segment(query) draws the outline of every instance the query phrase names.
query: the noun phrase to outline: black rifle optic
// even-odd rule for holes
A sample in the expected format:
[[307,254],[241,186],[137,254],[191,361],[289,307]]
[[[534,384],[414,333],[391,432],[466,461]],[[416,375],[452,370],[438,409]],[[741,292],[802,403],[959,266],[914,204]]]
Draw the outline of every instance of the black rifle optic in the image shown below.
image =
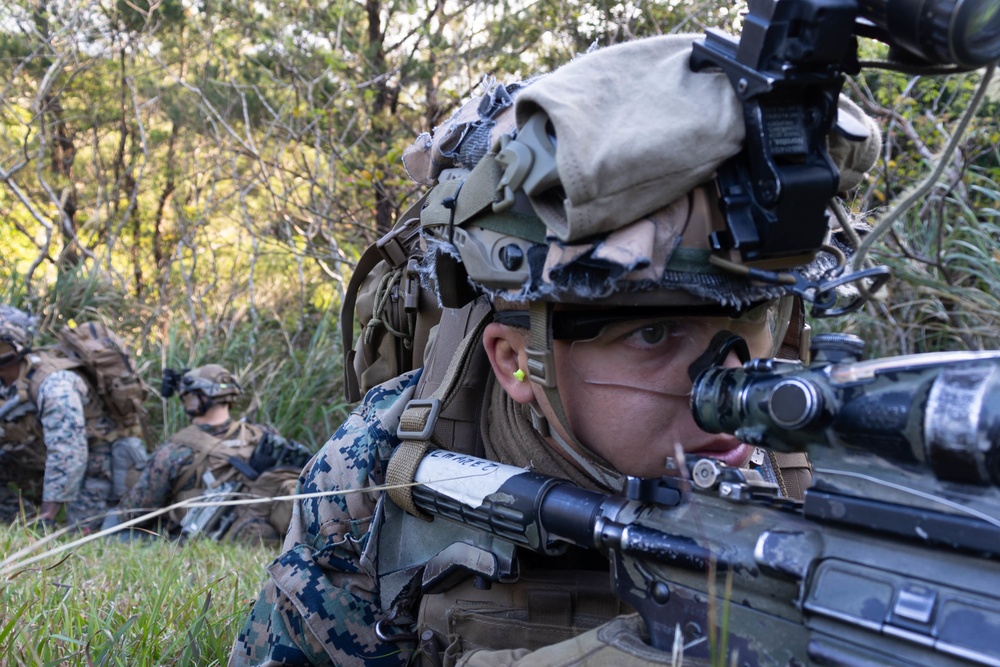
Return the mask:
[[[820,249],[828,229],[827,204],[838,193],[839,173],[827,150],[827,137],[836,124],[838,131],[849,137],[864,137],[864,128],[852,127],[844,117],[838,124],[837,103],[845,75],[858,73],[857,36],[874,38],[890,45],[890,58],[939,74],[943,64],[953,71],[977,68],[1000,59],[1000,3],[992,0],[750,0],[739,40],[717,30],[709,30],[703,42],[695,43],[690,64],[694,70],[717,66],[727,75],[743,104],[746,133],[745,149],[722,166],[716,177],[728,229],[713,234],[709,240],[715,251],[737,251],[746,265],[773,259],[807,257]],[[832,290],[820,285],[808,285],[799,290],[815,304],[813,315],[830,316],[846,312],[826,299]],[[851,274],[841,277],[843,282],[880,278],[885,271]],[[769,272],[763,271],[754,278],[768,280]],[[848,311],[862,305],[859,299]]]
[[691,402],[697,424],[706,432],[735,434],[741,441],[780,451],[798,451],[815,442],[823,442],[833,449],[866,451],[909,467],[926,466],[941,480],[1000,486],[1000,351],[928,353],[861,361],[864,344],[859,337],[843,334],[817,335],[812,347],[813,363],[758,359],[734,369],[713,367],[700,374],[693,387]]
[[[675,464],[677,476],[643,480],[630,478],[622,497],[600,493],[529,471],[442,450],[425,455],[416,473],[411,498],[418,511],[447,521],[435,529],[386,502],[405,527],[379,539],[385,571],[411,571],[419,564],[424,593],[438,592],[460,577],[475,576],[482,586],[518,578],[518,547],[555,555],[572,545],[599,550],[609,557],[616,593],[643,616],[652,646],[671,652],[680,627],[685,659],[704,659],[724,644],[729,653],[712,664],[771,665],[912,666],[1000,665],[1000,495],[996,461],[1000,438],[1000,352],[916,355],[869,362],[857,361],[861,345],[853,336],[820,336],[812,365],[752,361],[737,369],[708,369],[697,378],[691,406],[701,425],[786,450],[806,451],[816,470],[803,502],[784,498],[757,470],[733,469],[711,458],[691,456]],[[719,643],[707,646],[713,624]]]

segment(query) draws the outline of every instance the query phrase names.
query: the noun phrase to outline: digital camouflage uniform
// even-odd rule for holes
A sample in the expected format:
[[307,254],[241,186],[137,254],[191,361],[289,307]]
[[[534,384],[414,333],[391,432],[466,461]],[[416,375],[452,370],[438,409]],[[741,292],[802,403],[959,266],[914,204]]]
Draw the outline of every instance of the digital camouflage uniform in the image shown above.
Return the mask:
[[[340,665],[403,665],[410,653],[374,637],[374,626],[380,615],[377,585],[372,573],[363,570],[360,560],[368,542],[372,519],[379,494],[373,492],[305,499],[295,503],[291,523],[282,554],[267,569],[269,577],[233,647],[229,665],[333,664]],[[417,370],[373,388],[302,473],[298,494],[306,494],[324,491],[365,489],[383,484],[386,462],[399,442],[395,434],[402,409],[413,395],[420,374]]]
[[[106,512],[112,502],[111,453],[116,439],[107,440],[117,430],[114,421],[107,415],[86,421],[84,414],[87,409],[104,409],[100,400],[77,373],[70,370],[55,371],[41,382],[38,391],[36,411],[23,414],[22,419],[37,419],[43,433],[45,457],[44,470],[21,470],[0,466],[3,483],[2,505],[5,519],[13,518],[18,513],[18,491],[30,504],[36,505],[43,501],[66,503],[67,521],[71,524],[79,522],[90,528],[96,527],[100,520],[88,520]],[[37,496],[39,471],[41,474],[41,497]]]

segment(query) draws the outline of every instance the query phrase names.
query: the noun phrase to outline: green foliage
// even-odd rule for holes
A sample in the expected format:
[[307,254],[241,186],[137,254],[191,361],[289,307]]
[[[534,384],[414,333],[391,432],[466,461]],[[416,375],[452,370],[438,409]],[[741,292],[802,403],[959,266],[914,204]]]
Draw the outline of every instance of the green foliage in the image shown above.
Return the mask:
[[[996,328],[996,313],[1000,311],[1000,216],[1000,156],[995,143],[1000,132],[996,101],[987,101],[979,110],[940,182],[900,220],[882,242],[873,247],[872,261],[890,266],[893,276],[886,302],[867,305],[859,314],[834,321],[813,322],[818,332],[831,330],[855,333],[867,341],[870,357],[947,350],[1000,349],[1000,336]],[[923,78],[884,72],[870,72],[857,79],[862,101],[877,118],[883,119],[884,159],[879,162],[852,202],[852,210],[865,213],[874,225],[885,212],[887,206],[929,173],[938,160],[981,79],[978,74]]]
[[152,3],[147,0],[117,0],[115,4],[119,19],[125,29],[135,32],[139,32],[152,26],[174,28],[184,21],[184,10],[182,0],[158,0]]
[[[341,288],[362,248],[392,223],[417,189],[402,169],[400,156],[417,134],[441,124],[489,75],[506,82],[541,74],[592,48],[643,36],[739,27],[739,7],[727,2],[555,2],[367,2],[117,0],[95,11],[93,3],[63,4],[7,0],[0,9],[0,298],[41,314],[43,344],[68,320],[105,319],[129,342],[154,393],[150,400],[152,446],[188,422],[178,401],[157,396],[162,371],[218,362],[234,371],[247,391],[235,411],[317,449],[345,417],[338,315]],[[78,548],[66,559],[1,580],[0,664],[223,664],[271,553],[211,543],[126,545],[110,542]],[[869,340],[869,356],[949,349],[1000,347],[995,319],[1000,311],[1000,103],[995,97],[981,108],[943,182],[874,249],[873,260],[891,265],[895,276],[887,301],[835,322],[813,322],[818,329],[854,332]],[[852,81],[850,93],[878,120],[885,138],[881,160],[849,203],[853,213],[875,219],[928,170],[947,142],[977,83],[977,74],[926,78],[866,69]],[[0,529],[0,552],[8,554],[38,537],[19,529]],[[884,56],[885,47],[865,42],[865,58]]]
[[874,258],[892,269],[894,278],[887,303],[867,306],[859,315],[838,323],[834,329],[860,335],[869,342],[869,356],[952,350],[997,349],[1000,345],[995,318],[1000,310],[1000,186],[977,169],[966,174],[964,193],[954,192],[938,198],[900,223],[905,228],[874,254]]
[[[181,546],[161,539],[139,544],[111,540],[91,542],[25,569],[13,571],[0,582],[4,613],[0,615],[0,665],[185,665],[194,666],[225,665],[233,641],[264,578],[264,568],[276,555],[272,551],[200,540]],[[34,543],[39,537],[25,527],[0,526],[0,553],[11,554]]]

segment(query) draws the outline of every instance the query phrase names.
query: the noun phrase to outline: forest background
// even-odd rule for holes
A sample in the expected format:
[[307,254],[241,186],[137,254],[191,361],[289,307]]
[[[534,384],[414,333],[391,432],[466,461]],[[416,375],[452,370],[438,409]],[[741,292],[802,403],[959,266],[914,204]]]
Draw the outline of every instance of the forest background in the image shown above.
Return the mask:
[[[461,0],[282,0],[6,0],[0,7],[0,300],[30,309],[42,318],[39,343],[48,342],[65,322],[104,318],[128,341],[154,393],[149,403],[153,441],[185,424],[180,406],[155,392],[162,370],[218,361],[237,372],[248,392],[240,410],[316,450],[351,408],[343,399],[339,313],[342,290],[363,248],[389,229],[420,188],[403,171],[400,156],[417,135],[441,123],[490,76],[504,83],[544,72],[589,49],[649,35],[740,28],[740,5],[717,1]],[[858,316],[817,326],[864,335],[872,356],[937,350],[997,348],[1000,305],[1000,79],[996,81],[934,189],[874,248],[874,259],[895,269],[887,301],[867,306]],[[885,140],[879,163],[846,203],[852,211],[873,221],[928,169],[948,141],[982,74],[924,77],[867,69],[849,80],[846,92],[880,123]],[[883,45],[863,42],[863,58],[884,57]],[[212,644],[217,653],[232,636],[224,626]],[[98,630],[114,636],[123,626],[111,624]]]
[[[0,9],[0,297],[41,315],[43,343],[66,322],[103,317],[130,343],[149,382],[156,387],[162,370],[219,361],[237,372],[253,399],[244,406],[251,416],[316,449],[344,416],[338,327],[341,292],[362,249],[390,228],[419,190],[402,169],[400,154],[416,137],[444,120],[489,77],[508,82],[544,72],[589,49],[652,34],[740,28],[739,8],[717,0],[633,3],[540,0],[536,2],[394,1],[339,2],[188,0],[10,0]],[[995,347],[1000,275],[997,252],[1000,131],[995,93],[980,110],[938,185],[877,249],[875,258],[897,269],[888,302],[868,307],[862,317],[822,325],[864,333],[874,356],[938,349]],[[978,80],[978,74],[923,78],[866,69],[849,83],[848,92],[880,123],[886,140],[880,162],[848,203],[855,213],[875,217],[922,174],[945,145]],[[154,433],[172,430],[184,423],[178,403],[152,401]],[[869,42],[862,57],[884,56],[883,46]]]

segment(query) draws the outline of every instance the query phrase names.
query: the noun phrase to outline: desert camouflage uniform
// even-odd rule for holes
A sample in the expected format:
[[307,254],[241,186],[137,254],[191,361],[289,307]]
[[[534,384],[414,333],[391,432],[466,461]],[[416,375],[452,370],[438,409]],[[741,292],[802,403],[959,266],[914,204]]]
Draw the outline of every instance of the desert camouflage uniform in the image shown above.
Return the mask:
[[[35,414],[28,414],[23,418],[38,418],[44,438],[45,460],[40,501],[66,503],[66,513],[68,524],[80,523],[83,528],[95,528],[100,520],[90,520],[107,511],[112,500],[111,467],[111,453],[114,442],[115,423],[108,415],[87,421],[84,410],[93,402],[98,402],[103,411],[99,396],[93,395],[85,381],[76,373],[70,370],[52,372],[39,386]],[[9,471],[15,478],[18,488],[29,493],[36,487],[37,478],[32,482],[32,474],[38,471],[29,471],[23,482],[18,471]],[[27,497],[34,504],[40,499]]]
[[[161,508],[171,504],[175,485],[187,469],[193,465],[195,454],[191,447],[168,441],[154,451],[148,464],[136,482],[120,501],[118,509],[128,514],[134,514],[136,510]],[[201,425],[199,428],[210,435],[217,436],[224,434],[232,425],[231,420],[221,425]],[[193,475],[176,491],[181,492],[196,489],[203,483]]]
[[[373,632],[380,613],[376,579],[360,565],[361,554],[367,545],[378,492],[304,499],[296,503],[283,552],[267,569],[270,575],[242,631],[237,635],[229,666],[301,664],[372,665],[405,665],[412,649],[380,641]],[[322,491],[361,489],[383,484],[386,464],[399,441],[395,434],[401,413],[416,387],[420,371],[415,371],[373,388],[307,467],[301,478],[298,493],[307,494]]]

